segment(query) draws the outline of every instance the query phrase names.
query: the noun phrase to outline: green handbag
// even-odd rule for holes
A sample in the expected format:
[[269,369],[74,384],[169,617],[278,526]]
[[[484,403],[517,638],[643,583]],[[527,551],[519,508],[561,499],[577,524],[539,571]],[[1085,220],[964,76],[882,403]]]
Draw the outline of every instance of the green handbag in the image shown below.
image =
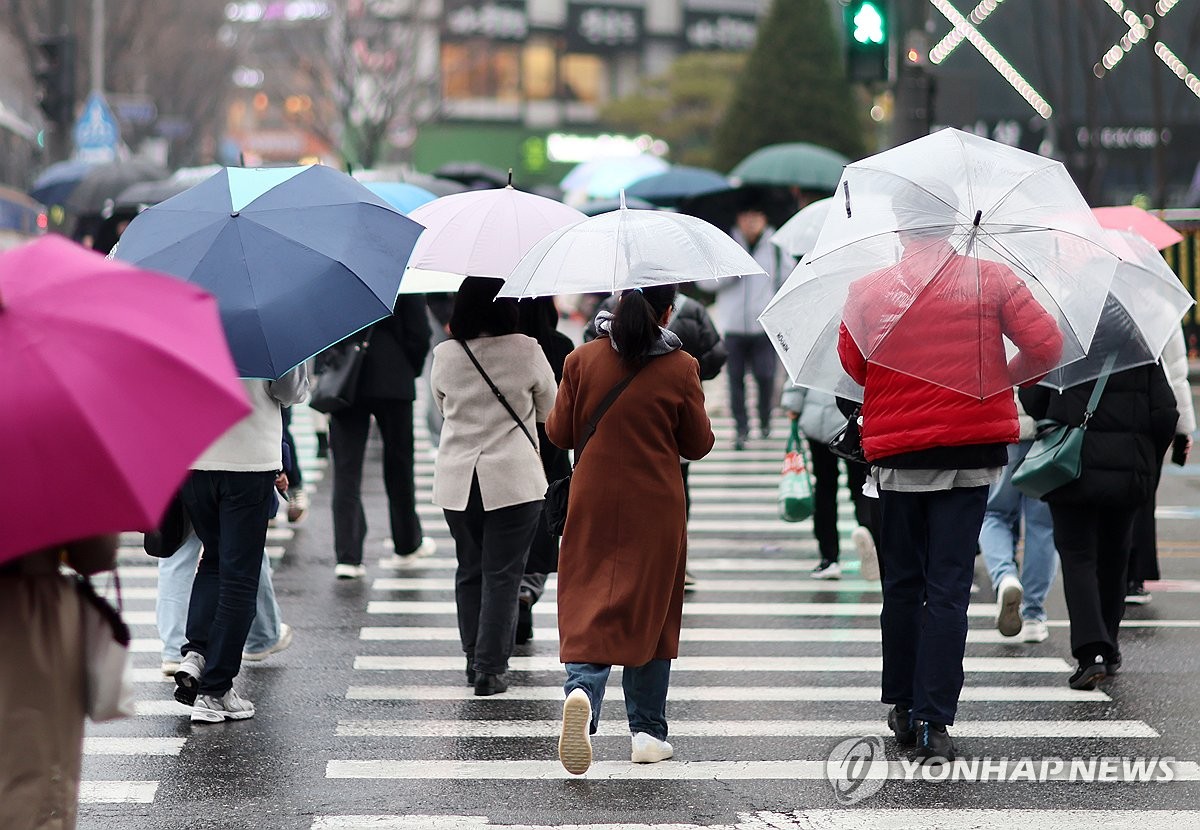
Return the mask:
[[1028,497],[1040,498],[1079,478],[1082,470],[1082,451],[1086,429],[1103,393],[1115,359],[1115,354],[1107,359],[1101,375],[1097,380],[1085,411],[1082,424],[1078,426],[1062,424],[1052,420],[1040,420],[1037,425],[1037,436],[1029,451],[1012,474],[1012,485]]
[[814,510],[813,488],[798,428],[798,421],[792,420],[787,444],[778,494],[779,517],[786,522],[800,522],[810,517]]

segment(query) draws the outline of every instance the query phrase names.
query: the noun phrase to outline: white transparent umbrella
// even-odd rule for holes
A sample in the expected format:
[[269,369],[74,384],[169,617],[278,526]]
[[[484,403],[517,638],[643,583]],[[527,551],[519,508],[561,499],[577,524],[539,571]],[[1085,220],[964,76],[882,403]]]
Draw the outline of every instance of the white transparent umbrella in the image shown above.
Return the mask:
[[649,210],[632,210],[624,207],[555,231],[540,242],[514,267],[498,297],[531,297],[596,292],[605,292],[713,278],[747,276],[765,273],[755,260],[732,238],[704,220],[681,214]]
[[816,243],[822,227],[834,202],[834,198],[826,198],[812,202],[793,215],[772,237],[770,241],[790,256],[800,258],[812,251]]
[[1195,302],[1152,243],[1136,232],[1108,230],[1112,249],[1121,257],[1094,336],[1086,357],[1054,370],[1042,380],[1042,384],[1061,390],[1099,377],[1108,359],[1113,356],[1112,371],[1116,372],[1158,361],[1169,339],[1180,327],[1181,318]]
[[503,188],[473,191],[444,196],[410,211],[409,217],[426,228],[417,241],[400,285],[400,293],[454,292],[466,276],[506,278],[521,258],[539,241],[551,232],[587,218],[579,211],[552,199],[517,190],[510,185]]
[[1118,261],[1090,210],[1061,163],[949,128],[847,166],[835,192],[834,202],[814,247],[759,318],[796,383],[837,392],[846,385],[837,353],[842,332],[866,362],[981,399],[1041,377],[1084,356],[1094,336]]

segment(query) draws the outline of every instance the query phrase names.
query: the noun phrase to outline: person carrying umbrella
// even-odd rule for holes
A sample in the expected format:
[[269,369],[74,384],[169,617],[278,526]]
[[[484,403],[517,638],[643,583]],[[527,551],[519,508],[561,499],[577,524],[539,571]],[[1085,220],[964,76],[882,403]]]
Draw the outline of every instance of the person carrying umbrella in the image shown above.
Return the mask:
[[[962,686],[967,617],[976,548],[990,487],[1008,461],[1006,445],[1018,439],[1018,424],[1011,385],[1054,368],[1062,352],[1062,338],[1055,320],[1034,298],[1027,286],[1004,264],[963,255],[974,246],[979,224],[964,230],[954,193],[913,189],[895,193],[892,204],[903,254],[899,264],[867,274],[851,284],[839,329],[838,354],[845,372],[863,388],[862,441],[881,500],[883,702],[893,704],[887,722],[901,745],[916,745],[920,758],[952,760],[956,752],[946,727],[953,723]],[[948,366],[951,373],[980,375],[982,363],[1013,378],[1005,388],[987,396],[974,395],[890,367],[920,364]],[[1004,337],[1016,345],[1018,354],[1006,361]]]

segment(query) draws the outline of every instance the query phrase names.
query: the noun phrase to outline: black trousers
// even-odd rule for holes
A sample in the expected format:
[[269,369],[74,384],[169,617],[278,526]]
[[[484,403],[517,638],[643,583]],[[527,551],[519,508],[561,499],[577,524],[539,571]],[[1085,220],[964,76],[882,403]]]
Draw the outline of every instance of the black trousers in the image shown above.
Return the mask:
[[[814,534],[818,542],[819,553],[822,560],[838,561],[840,556],[837,520],[837,494],[839,471],[839,457],[830,452],[827,444],[808,439],[814,485]],[[868,529],[879,548],[878,500],[863,495],[862,489],[869,469],[867,465],[847,461],[847,486],[852,497],[858,524]]]
[[447,524],[455,541],[457,562],[455,589],[460,638],[464,652],[475,671],[496,674],[505,672],[514,646],[519,591],[530,545],[542,507],[541,500],[488,511],[484,510],[478,481],[475,477],[465,511],[444,510]]
[[1054,539],[1061,561],[1065,596],[1069,613],[1071,649],[1077,659],[1089,661],[1098,654],[1107,659],[1118,649],[1118,629],[1124,613],[1130,541],[1137,508],[1061,505],[1051,503],[1050,509],[1054,527]]
[[911,708],[913,718],[941,724],[953,724],[964,679],[963,663],[967,631],[967,615],[978,535],[983,521],[989,488],[985,486],[926,492],[880,491],[882,545],[879,550],[882,563],[883,610],[880,616],[883,648],[882,702]]
[[275,472],[192,471],[182,487],[182,500],[203,547],[189,602],[184,653],[197,652],[207,659],[199,688],[201,694],[221,696],[227,692],[240,669],[242,651],[255,616],[257,595],[268,522],[277,507],[274,489]]
[[421,545],[422,531],[415,504],[413,415],[413,401],[386,399],[364,399],[330,416],[330,447],[333,465],[333,487],[332,500],[335,552],[338,564],[362,564],[367,525],[361,497],[363,467],[371,417],[378,423],[383,443],[383,477],[388,498],[391,532],[396,554],[405,556]]
[[1161,477],[1164,459],[1160,458],[1157,467],[1154,490],[1145,504],[1141,505],[1136,512],[1132,533],[1131,553],[1127,581],[1140,583],[1161,578],[1157,554],[1157,530],[1155,517],[1157,488]]
[[772,408],[776,399],[775,381],[778,359],[768,336],[764,334],[727,334],[724,338],[728,354],[726,369],[728,374],[730,391],[729,400],[732,414],[738,434],[747,434],[749,430],[749,420],[746,408],[745,389],[745,373],[748,368],[755,379],[758,393],[757,406],[760,427],[765,430],[769,427]]

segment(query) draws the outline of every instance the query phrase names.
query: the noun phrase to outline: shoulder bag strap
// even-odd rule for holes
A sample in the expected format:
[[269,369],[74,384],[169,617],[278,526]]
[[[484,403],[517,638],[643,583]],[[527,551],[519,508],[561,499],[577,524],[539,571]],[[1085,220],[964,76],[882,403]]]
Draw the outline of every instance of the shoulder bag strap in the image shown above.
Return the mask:
[[465,341],[459,341],[471,361],[489,386],[491,390],[519,427],[536,451],[538,451],[538,444],[529,432],[524,423],[508,402],[503,394],[497,387],[490,378]]
[[641,369],[639,368],[628,375],[612,388],[598,407],[585,427],[584,433],[578,447],[575,451],[574,462],[576,465],[585,447],[596,431],[599,422],[602,417]]
[[1082,427],[1086,429],[1087,425],[1096,409],[1103,393],[1116,360],[1116,355],[1115,353],[1108,356],[1103,367],[1101,375],[1097,380],[1087,405],[1084,415]]

